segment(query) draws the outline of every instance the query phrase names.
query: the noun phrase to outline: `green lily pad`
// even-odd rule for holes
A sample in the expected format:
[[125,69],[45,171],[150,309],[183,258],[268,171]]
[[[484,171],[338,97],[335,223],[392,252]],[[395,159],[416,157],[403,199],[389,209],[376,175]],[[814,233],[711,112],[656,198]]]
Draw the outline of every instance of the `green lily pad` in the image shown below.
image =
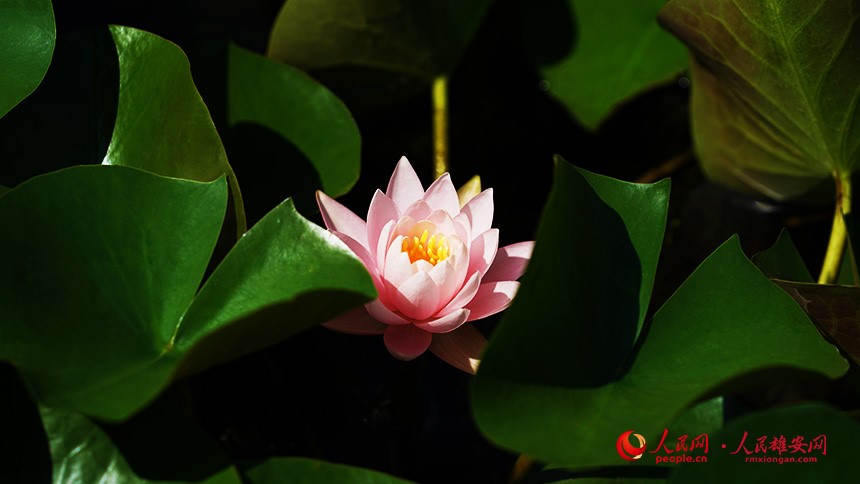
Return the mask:
[[696,60],[691,67],[693,87],[692,110],[694,142],[704,170],[712,178],[740,189],[758,192],[777,200],[807,196],[835,174],[847,174],[855,171],[860,161],[860,70],[856,69],[857,53],[860,48],[860,28],[855,21],[857,5],[851,0],[815,0],[801,3],[751,0],[721,0],[710,2],[691,0],[670,0],[660,14],[660,21],[692,50]]
[[[155,481],[138,477],[121,452],[101,428],[84,416],[72,411],[42,407],[41,418],[50,443],[50,448],[53,465],[53,482],[60,483],[108,482],[140,484],[154,482],[169,482],[164,480]],[[238,484],[242,482],[235,467],[228,466],[197,482],[213,484]]]
[[313,73],[314,77],[332,89],[354,109],[379,105],[414,94],[427,87],[433,78],[451,72],[469,44],[491,2],[487,0],[418,2],[409,0],[359,0],[347,2],[335,0],[288,0],[281,9],[270,33],[267,57]]
[[[831,408],[816,403],[776,409],[742,417],[732,422],[719,431],[709,435],[710,445],[707,464],[680,465],[674,469],[669,482],[685,483],[690,482],[705,483],[744,482],[848,482],[854,479],[856,474],[856,458],[854,443],[860,427],[855,421]],[[827,449],[808,447],[818,436],[825,436]],[[765,437],[767,451],[757,448],[757,439]],[[799,462],[801,458],[814,458],[814,462]],[[784,438],[786,446],[782,449],[780,436]],[[802,440],[796,440],[797,445],[792,448],[792,444],[799,436]]]
[[196,296],[224,217],[227,195],[224,180],[206,183],[167,178],[124,167],[89,166],[72,168],[26,181],[0,198],[0,226],[17,228],[0,233],[0,250],[12,255],[0,277],[0,312],[6,316],[0,323],[0,358],[14,362],[42,404],[75,410],[109,420],[123,420],[147,404],[175,378],[274,343],[283,337],[375,297],[374,287],[360,262],[327,232],[301,217],[286,200],[243,236]]
[[466,47],[491,1],[487,0],[460,2],[453,0],[436,1],[430,4],[405,0],[359,0],[350,2],[307,0],[289,0],[281,9],[270,34],[268,56],[291,65],[307,70],[343,65],[358,65],[412,76],[429,80],[436,76],[447,74],[453,67]]
[[[294,144],[314,166],[319,174],[322,186],[308,186],[309,190],[322,189],[333,196],[339,196],[348,192],[358,179],[361,154],[361,140],[357,125],[344,104],[323,86],[302,72],[294,68],[271,60],[231,44],[229,51],[229,92],[228,113],[230,125],[249,122],[259,124],[273,130]],[[268,163],[280,163],[277,153]]]
[[600,177],[584,176],[568,164],[560,163],[538,232],[536,248],[518,295],[490,342],[473,386],[473,408],[479,428],[497,444],[555,464],[573,467],[623,464],[614,447],[620,433],[633,429],[650,441],[658,438],[679,414],[696,403],[741,385],[765,385],[807,377],[813,372],[833,379],[847,371],[847,363],[833,346],[824,341],[801,309],[744,257],[736,237],[726,242],[701,265],[655,315],[631,351],[629,336],[634,333],[645,305],[636,306],[636,301],[648,300],[650,270],[637,275],[636,267],[653,267],[656,251],[641,251],[642,240],[659,241],[663,226],[648,223],[619,223],[623,220],[663,220],[666,212],[664,197],[632,196],[657,189]]
[[[594,1],[588,0],[568,0],[564,2],[523,2],[526,9],[524,32],[531,57],[536,61],[552,95],[567,107],[573,116],[589,129],[595,129],[620,105],[643,91],[672,80],[687,67],[687,52],[683,45],[659,26],[655,18],[666,0],[652,0],[631,2],[623,0]],[[551,56],[547,53],[558,48],[558,28],[570,30],[570,35],[565,37],[564,54]]]
[[244,236],[213,273],[185,314],[175,338],[177,352],[189,353],[181,368],[183,374],[192,373],[252,351],[263,348],[375,298],[377,295],[367,271],[353,253],[332,234],[302,217],[288,199],[269,213]]
[[312,484],[334,482],[346,482],[360,484],[404,484],[411,482],[376,471],[305,458],[273,458],[242,471],[250,484],[276,484],[286,482],[301,484]]
[[771,278],[799,282],[814,282],[813,278],[800,255],[787,230],[783,229],[773,246],[756,254],[752,259],[753,263],[766,275]]
[[[668,179],[652,185],[626,183],[577,169],[558,156],[555,161],[556,182],[544,209],[543,221],[537,235],[536,257],[531,258],[528,272],[507,319],[528,318],[536,323],[543,321],[557,332],[553,340],[525,338],[518,332],[499,332],[487,353],[490,359],[481,363],[481,376],[496,372],[520,381],[530,381],[535,376],[541,381],[565,382],[577,386],[599,386],[614,379],[635,342],[644,321],[652,288],[665,225],[670,185]],[[493,357],[494,348],[513,344],[518,341],[520,354],[565,354],[576,365],[591,368],[588,372],[571,371],[551,358],[529,358],[525,360]],[[582,324],[569,324],[573,314]],[[614,325],[596,323],[604,320],[618,323]],[[630,206],[636,210],[619,209]],[[564,294],[563,298],[550,297]]]
[[103,164],[133,167],[165,176],[207,182],[226,175],[233,197],[238,235],[247,230],[240,189],[208,110],[193,82],[187,57],[178,46],[151,33],[127,27],[112,26],[110,30],[116,45],[119,61],[119,97],[113,134]]
[[5,317],[0,323],[0,357],[14,362],[43,404],[78,409],[116,418],[125,415],[131,402],[141,403],[141,391],[111,395],[119,401],[100,403],[117,386],[117,382],[158,360],[183,313],[194,296],[212,252],[221,225],[226,203],[226,187],[222,180],[206,184],[162,178],[129,168],[87,166],[72,168],[31,179],[0,198],[0,225],[16,229],[3,231],[0,241],[3,253],[14,254],[0,277],[0,307]]
[[[724,399],[721,395],[698,403],[687,409],[668,425],[667,442],[673,442],[682,435],[696,436],[706,433],[710,434],[722,428],[724,421]],[[603,475],[612,475],[613,477],[600,478],[596,477],[586,477],[594,474],[595,470],[591,467],[575,468],[570,468],[557,464],[545,464],[539,471],[531,473],[531,477],[536,478],[537,482],[640,482],[649,478],[640,477],[656,470],[652,469],[644,471],[634,468],[615,467],[611,469],[602,469],[598,471]],[[566,480],[556,480],[561,477],[570,477]],[[665,478],[659,481],[664,482]]]
[[0,110],[0,118],[35,90],[41,82],[50,65],[56,38],[56,31],[51,0],[0,0],[0,56]]
[[671,431],[677,434],[698,435],[713,432],[722,427],[724,423],[724,399],[721,395],[696,404],[684,412],[671,423]]
[[[814,283],[815,281],[805,264],[789,235],[787,230],[783,229],[776,243],[771,247],[755,255],[752,259],[762,272],[772,279],[805,283]],[[855,281],[853,256],[851,246],[846,246],[836,281],[836,285],[853,285]]]
[[0,195],[2,195],[10,190],[9,188],[2,185],[0,185]]

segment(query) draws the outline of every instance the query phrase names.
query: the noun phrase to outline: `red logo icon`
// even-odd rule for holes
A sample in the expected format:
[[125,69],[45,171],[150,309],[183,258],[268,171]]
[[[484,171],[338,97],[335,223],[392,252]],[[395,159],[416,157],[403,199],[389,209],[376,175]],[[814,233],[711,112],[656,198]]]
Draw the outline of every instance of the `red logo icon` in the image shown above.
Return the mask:
[[[619,456],[628,461],[633,461],[641,458],[646,450],[646,443],[645,439],[642,435],[633,433],[632,429],[621,434],[617,440],[616,447]],[[638,441],[638,447],[631,444],[629,439],[632,434]]]

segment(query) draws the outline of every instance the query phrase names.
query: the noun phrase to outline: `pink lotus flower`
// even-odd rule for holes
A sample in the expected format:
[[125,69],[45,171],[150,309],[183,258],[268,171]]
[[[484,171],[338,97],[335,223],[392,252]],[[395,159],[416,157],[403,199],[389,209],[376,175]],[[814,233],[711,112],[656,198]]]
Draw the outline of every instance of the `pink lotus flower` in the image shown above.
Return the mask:
[[418,177],[407,159],[402,157],[395,169],[386,192],[376,191],[370,205],[366,222],[342,205],[321,192],[317,192],[317,200],[326,226],[356,254],[370,273],[379,295],[378,299],[324,324],[328,328],[354,334],[384,334],[384,343],[392,355],[405,361],[415,358],[428,350],[458,368],[474,374],[486,340],[469,322],[490,316],[508,307],[519,286],[517,280],[523,273],[531,254],[533,242],[522,242],[498,249],[499,231],[491,226],[494,209],[492,189],[488,189],[461,205],[456,191],[447,173],[436,180],[425,192]]

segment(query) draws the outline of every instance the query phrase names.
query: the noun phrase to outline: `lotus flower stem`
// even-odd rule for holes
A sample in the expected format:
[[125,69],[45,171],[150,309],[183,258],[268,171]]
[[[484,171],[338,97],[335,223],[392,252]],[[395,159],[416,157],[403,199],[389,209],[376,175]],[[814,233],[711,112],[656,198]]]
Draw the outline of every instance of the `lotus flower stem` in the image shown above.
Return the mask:
[[819,284],[833,284],[837,278],[845,249],[847,235],[847,231],[844,220],[844,216],[849,214],[851,206],[851,189],[850,174],[835,173],[834,177],[836,181],[836,199],[833,222],[827,250],[818,281]]
[[446,76],[439,76],[434,79],[432,90],[432,97],[434,117],[434,178],[438,178],[448,171],[448,135],[447,130],[448,123],[447,90],[448,81]]

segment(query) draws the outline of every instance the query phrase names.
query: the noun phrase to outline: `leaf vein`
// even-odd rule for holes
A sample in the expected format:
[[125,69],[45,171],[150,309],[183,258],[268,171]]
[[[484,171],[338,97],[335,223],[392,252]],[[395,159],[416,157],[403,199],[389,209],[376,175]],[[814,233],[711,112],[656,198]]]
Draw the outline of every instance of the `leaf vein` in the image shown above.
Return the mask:
[[803,19],[795,29],[791,32],[790,37],[792,44],[799,33],[806,28],[809,24],[817,15],[821,10],[826,2],[821,0],[812,12]]
[[830,147],[825,137],[814,105],[812,104],[809,93],[802,82],[803,77],[799,68],[798,63],[793,50],[788,44],[785,28],[785,24],[779,10],[773,4],[772,0],[768,2],[768,6],[773,10],[777,20],[775,24],[780,34],[778,39],[779,46],[785,52],[788,63],[788,68],[799,88],[799,92],[802,97],[802,102],[801,107],[806,111],[807,117],[811,122],[811,127],[817,141],[829,157],[829,160],[812,160],[823,164],[829,168],[835,167],[835,161]]
[[[731,57],[726,55],[712,39],[706,37],[708,42],[726,61],[725,65],[738,75],[739,78],[743,80],[750,89],[756,92],[765,100],[769,103],[771,108],[780,113],[801,132],[805,133],[807,130],[790,112],[785,109],[781,103],[772,98],[771,94],[759,88],[756,83],[751,80],[748,73],[743,71],[739,66],[731,66],[727,60]],[[729,27],[723,20],[715,16],[709,12],[705,14],[710,17],[722,26],[736,41],[739,45],[752,54],[765,66],[775,73],[779,71],[776,68],[758,56],[755,56],[755,52],[746,45]]]
[[814,87],[814,91],[817,99],[820,99],[820,95],[821,91],[824,87],[824,82],[827,77],[827,74],[834,68],[836,64],[835,62],[838,57],[843,51],[847,43],[847,41],[853,29],[853,19],[851,24],[844,32],[842,37],[838,42],[838,47],[832,50],[832,52],[825,64],[825,68],[818,78]]
[[[843,149],[847,149],[849,144],[848,139],[850,133],[851,121],[857,116],[857,106],[860,101],[860,84],[858,84],[853,94],[850,106],[846,113],[840,126],[842,132],[841,136]],[[860,136],[855,138],[853,147],[851,147],[845,159],[846,163],[852,163],[856,161],[858,149],[860,149]]]

